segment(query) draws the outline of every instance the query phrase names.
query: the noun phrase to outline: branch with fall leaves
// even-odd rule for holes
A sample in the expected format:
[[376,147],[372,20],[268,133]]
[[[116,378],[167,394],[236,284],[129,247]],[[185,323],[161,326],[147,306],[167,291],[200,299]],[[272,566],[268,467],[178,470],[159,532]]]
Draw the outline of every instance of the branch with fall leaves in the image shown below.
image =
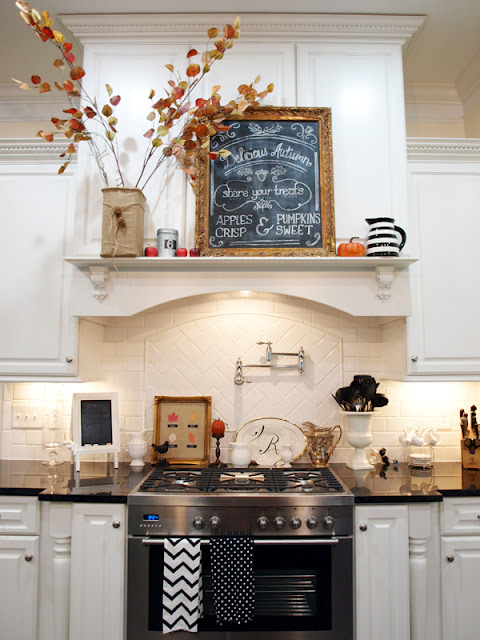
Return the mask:
[[[197,98],[192,106],[191,100],[193,92],[203,78],[234,44],[240,33],[240,20],[237,16],[232,25],[225,25],[221,36],[216,26],[207,30],[208,43],[201,57],[202,66],[191,59],[201,55],[196,49],[191,49],[187,55],[188,65],[185,72],[186,79],[170,64],[165,65],[173,76],[165,90],[165,97],[156,98],[154,89],[150,91],[151,110],[147,116],[150,126],[144,135],[148,143],[138,179],[134,186],[143,189],[162,164],[172,156],[187,175],[191,184],[195,187],[195,157],[199,150],[208,147],[210,136],[231,128],[221,123],[227,118],[242,118],[249,106],[260,107],[260,101],[273,91],[273,84],[269,84],[264,91],[258,92],[256,86],[260,79],[259,75],[251,84],[241,84],[238,88],[238,96],[225,105],[221,105],[220,86],[214,86],[208,99]],[[65,74],[62,82],[54,82],[54,87],[59,91],[65,92],[72,107],[62,111],[68,116],[63,118],[51,117],[56,132],[41,130],[36,135],[50,142],[60,133],[71,142],[61,157],[66,159],[57,173],[63,174],[80,142],[88,142],[105,184],[110,185],[103,159],[109,153],[114,161],[117,173],[117,186],[127,187],[119,160],[117,119],[115,109],[121,101],[121,95],[115,95],[109,84],[105,85],[109,100],[100,108],[95,97],[90,97],[85,89],[83,82],[85,71],[81,66],[76,65],[71,43],[65,41],[63,34],[53,28],[53,21],[47,11],[39,12],[23,0],[15,2],[25,23],[33,29],[42,42],[49,42],[57,48],[58,56],[53,63],[54,67]],[[29,81],[41,93],[51,92],[51,84],[34,74]],[[209,153],[210,159],[230,155],[227,150]],[[33,90],[29,83],[13,79],[23,90]],[[90,121],[96,123],[102,133],[87,125]]]

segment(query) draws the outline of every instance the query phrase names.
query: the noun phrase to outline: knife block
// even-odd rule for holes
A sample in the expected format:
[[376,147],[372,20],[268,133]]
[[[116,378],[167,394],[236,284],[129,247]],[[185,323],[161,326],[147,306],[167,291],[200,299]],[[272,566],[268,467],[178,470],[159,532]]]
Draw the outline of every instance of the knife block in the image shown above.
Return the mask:
[[462,467],[465,469],[480,469],[480,447],[475,449],[475,453],[470,453],[470,451],[464,444],[464,439],[461,439],[462,463]]

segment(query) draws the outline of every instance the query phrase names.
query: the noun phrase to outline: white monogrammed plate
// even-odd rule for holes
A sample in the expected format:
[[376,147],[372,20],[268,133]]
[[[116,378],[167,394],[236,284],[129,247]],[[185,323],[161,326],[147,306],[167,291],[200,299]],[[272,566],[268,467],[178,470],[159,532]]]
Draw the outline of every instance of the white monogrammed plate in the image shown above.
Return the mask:
[[306,439],[301,429],[292,423],[284,419],[267,417],[251,420],[244,425],[237,431],[236,442],[245,443],[249,445],[252,456],[252,461],[261,466],[272,467],[281,464],[280,447],[291,445],[293,448],[294,460],[301,456],[305,449],[306,445]]

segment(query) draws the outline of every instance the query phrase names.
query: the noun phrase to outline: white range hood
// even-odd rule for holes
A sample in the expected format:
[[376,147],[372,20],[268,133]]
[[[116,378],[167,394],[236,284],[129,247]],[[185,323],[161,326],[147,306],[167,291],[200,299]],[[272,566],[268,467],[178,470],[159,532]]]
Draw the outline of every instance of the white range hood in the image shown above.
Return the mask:
[[299,297],[336,308],[355,316],[404,317],[411,314],[409,266],[417,260],[410,258],[271,257],[190,257],[186,258],[120,258],[116,259],[66,258],[74,267],[73,277],[72,314],[78,316],[128,316],[160,304],[187,297],[230,291],[250,291],[282,294]]
[[[336,243],[354,236],[365,238],[367,231],[366,218],[389,216],[408,233],[407,162],[402,58],[413,35],[423,22],[422,16],[303,14],[270,14],[242,14],[242,33],[231,54],[207,81],[220,84],[225,97],[253,70],[276,87],[270,99],[277,106],[329,107],[332,111],[332,131]],[[233,257],[100,259],[101,201],[97,172],[88,158],[80,153],[77,177],[78,186],[75,215],[75,238],[68,261],[72,266],[72,314],[85,317],[127,316],[175,299],[221,292],[248,291],[285,294],[325,304],[356,316],[405,317],[411,314],[409,267],[416,259],[408,257],[408,241],[405,258]],[[84,65],[92,94],[102,93],[106,76],[121,96],[137,95],[139,86],[145,86],[147,96],[153,77],[160,81],[165,62],[176,54],[182,66],[189,46],[201,46],[206,28],[232,19],[228,14],[190,14],[61,16],[64,23],[84,47]],[[195,199],[178,179],[178,173],[158,177],[148,185],[144,244],[156,244],[156,229],[166,227],[178,228],[181,246],[194,247]],[[136,113],[122,119],[122,134],[139,139],[133,126]]]

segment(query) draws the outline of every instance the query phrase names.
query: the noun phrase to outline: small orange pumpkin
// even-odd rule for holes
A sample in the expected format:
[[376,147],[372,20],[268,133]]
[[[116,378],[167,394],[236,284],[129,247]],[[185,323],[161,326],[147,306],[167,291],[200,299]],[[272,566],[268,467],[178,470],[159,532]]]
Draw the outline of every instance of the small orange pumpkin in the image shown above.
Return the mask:
[[215,435],[223,435],[225,431],[225,424],[221,419],[217,419],[212,422],[212,434]]
[[359,242],[352,242],[358,237],[352,237],[348,243],[343,243],[339,244],[337,251],[337,255],[343,257],[360,257],[365,255],[365,249],[364,245]]

